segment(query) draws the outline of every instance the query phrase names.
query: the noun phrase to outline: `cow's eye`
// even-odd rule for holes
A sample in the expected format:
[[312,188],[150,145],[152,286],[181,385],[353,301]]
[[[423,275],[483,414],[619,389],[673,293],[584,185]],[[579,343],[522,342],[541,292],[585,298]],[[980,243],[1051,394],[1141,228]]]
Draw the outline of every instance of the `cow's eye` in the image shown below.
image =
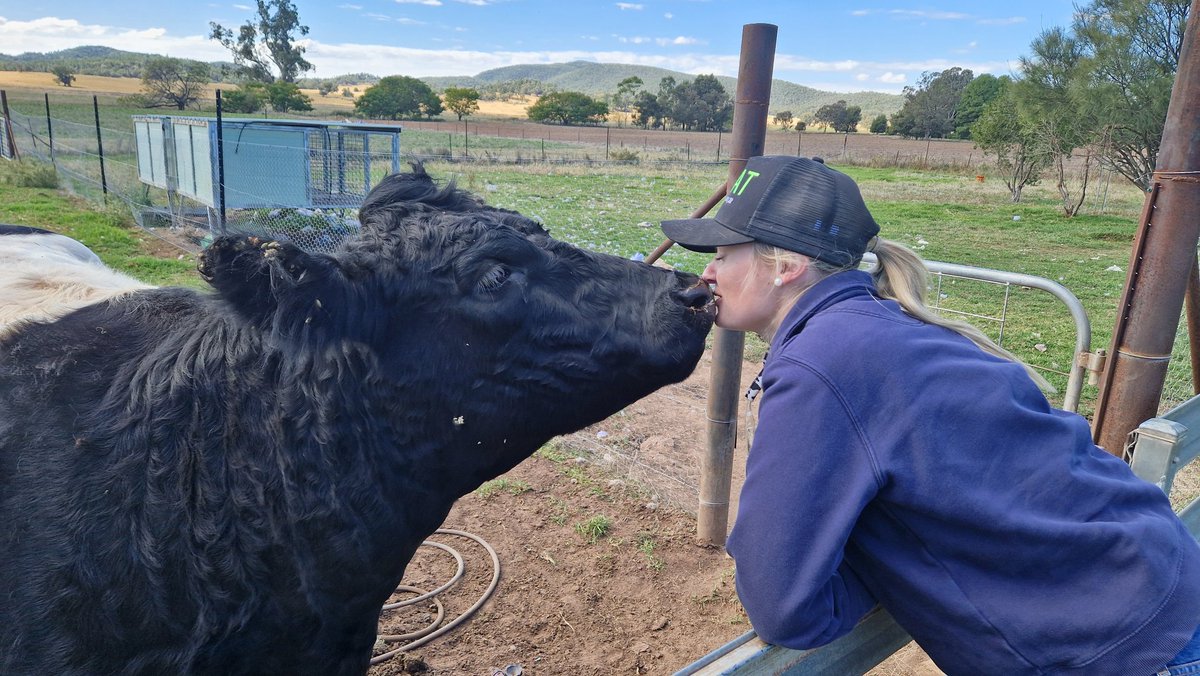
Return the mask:
[[510,270],[505,266],[501,265],[497,265],[481,276],[477,283],[479,289],[485,291],[492,291],[499,288],[507,282],[511,274]]

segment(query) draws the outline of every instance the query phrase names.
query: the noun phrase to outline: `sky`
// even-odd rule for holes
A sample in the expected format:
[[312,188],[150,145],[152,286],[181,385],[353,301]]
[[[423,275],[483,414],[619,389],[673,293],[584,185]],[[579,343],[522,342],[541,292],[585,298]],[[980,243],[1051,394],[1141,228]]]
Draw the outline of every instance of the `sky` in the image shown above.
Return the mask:
[[[643,0],[635,2],[568,0],[292,0],[309,34],[297,37],[314,69],[305,76],[328,77],[351,73],[421,77],[475,74],[508,65],[560,63],[576,60],[654,66],[691,74],[737,75],[744,25],[764,22],[778,27],[773,76],[827,92],[876,91],[894,93],[918,84],[923,73],[958,67],[996,75],[1016,73],[1019,58],[1030,54],[1029,45],[1043,30],[1071,26],[1073,0],[940,1],[838,0]],[[210,21],[235,30],[256,15],[254,2],[210,2],[182,0],[0,0],[0,53],[49,52],[88,44],[207,61],[232,61],[229,51],[208,38]]]

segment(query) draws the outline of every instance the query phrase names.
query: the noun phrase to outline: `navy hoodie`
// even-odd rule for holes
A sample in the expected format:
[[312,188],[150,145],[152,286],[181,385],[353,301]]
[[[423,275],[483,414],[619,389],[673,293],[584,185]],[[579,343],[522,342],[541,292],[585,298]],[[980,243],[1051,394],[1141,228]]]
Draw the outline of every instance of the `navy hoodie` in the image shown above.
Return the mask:
[[726,547],[735,560],[738,592],[754,628],[765,641],[793,648],[818,647],[848,632],[876,603],[883,605],[947,674],[1153,674],[1186,644],[1200,622],[1200,549],[1177,518],[1160,489],[1135,477],[1125,463],[1092,444],[1088,423],[1079,416],[1052,408],[1020,365],[987,354],[956,332],[910,318],[895,302],[879,298],[868,273],[847,270],[822,280],[802,296],[776,332],[764,370],[759,419],[736,519]]

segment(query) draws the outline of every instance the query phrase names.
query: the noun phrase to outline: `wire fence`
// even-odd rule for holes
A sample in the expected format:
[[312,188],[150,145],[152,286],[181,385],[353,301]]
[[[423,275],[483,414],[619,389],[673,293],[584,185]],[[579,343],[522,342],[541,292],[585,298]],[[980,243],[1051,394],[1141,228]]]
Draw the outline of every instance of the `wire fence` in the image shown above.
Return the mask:
[[[500,121],[487,122],[424,120],[404,122],[410,152],[417,156],[454,161],[513,163],[600,163],[605,162],[695,164],[718,164],[730,161],[731,136],[726,132],[656,131],[633,127],[533,125]],[[929,168],[990,173],[995,163],[975,148],[972,141],[941,139],[914,140],[895,136],[773,130],[766,135],[763,154],[819,156],[839,163],[906,168]]]
[[139,226],[192,252],[208,244],[215,235],[228,232],[289,239],[305,249],[328,252],[358,228],[357,210],[368,192],[381,178],[400,169],[400,127],[342,123],[225,118],[221,120],[191,116],[130,115],[127,126],[102,125],[98,107],[92,124],[54,115],[47,97],[45,116],[10,110],[6,158],[32,158],[53,164],[64,187],[94,201],[127,206]]

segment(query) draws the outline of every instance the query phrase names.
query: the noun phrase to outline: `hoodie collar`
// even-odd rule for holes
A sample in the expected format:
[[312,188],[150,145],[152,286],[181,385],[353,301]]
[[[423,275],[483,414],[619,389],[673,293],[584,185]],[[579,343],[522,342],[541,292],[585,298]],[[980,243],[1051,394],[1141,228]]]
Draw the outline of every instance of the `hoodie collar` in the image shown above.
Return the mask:
[[800,332],[811,317],[828,306],[850,297],[864,295],[877,295],[874,283],[869,273],[861,270],[848,270],[831,275],[821,280],[805,291],[785,317],[772,340],[769,350],[771,354],[778,353],[782,345],[793,336]]

